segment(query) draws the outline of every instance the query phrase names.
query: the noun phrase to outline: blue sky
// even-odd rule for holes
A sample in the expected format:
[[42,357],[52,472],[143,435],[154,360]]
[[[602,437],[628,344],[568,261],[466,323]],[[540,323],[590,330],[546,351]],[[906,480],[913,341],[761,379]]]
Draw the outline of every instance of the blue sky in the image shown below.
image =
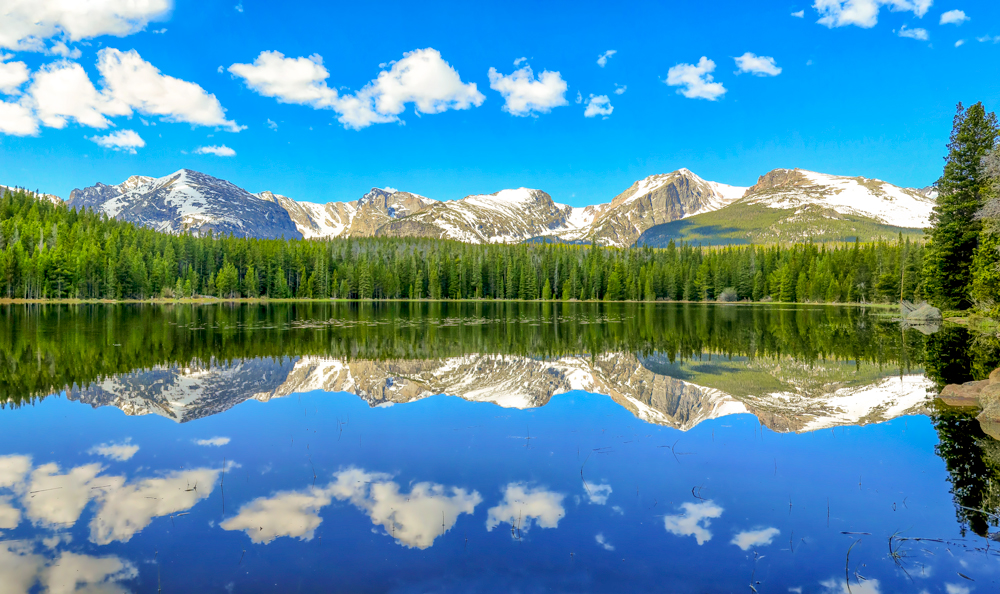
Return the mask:
[[938,177],[956,103],[982,100],[991,111],[1000,107],[1000,4],[982,0],[815,0],[811,2],[633,2],[621,7],[604,2],[355,3],[153,0],[97,0],[79,14],[68,14],[53,0],[0,0],[0,181],[65,196],[76,186],[119,182],[134,174],[161,176],[186,167],[227,179],[251,191],[271,190],[303,201],[355,200],[371,187],[392,187],[443,200],[523,186],[544,189],[557,201],[579,206],[606,201],[642,177],[686,167],[708,180],[746,186],[774,167],[798,167],[830,173],[875,177],[906,186],[926,186]]

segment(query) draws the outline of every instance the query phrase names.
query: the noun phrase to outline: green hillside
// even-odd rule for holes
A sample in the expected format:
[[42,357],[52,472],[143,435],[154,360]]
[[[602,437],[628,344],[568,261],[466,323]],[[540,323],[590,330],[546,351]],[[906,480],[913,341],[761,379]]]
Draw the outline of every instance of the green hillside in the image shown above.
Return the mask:
[[670,240],[706,245],[724,245],[790,243],[806,241],[827,242],[854,241],[856,237],[863,241],[898,238],[900,234],[913,240],[923,240],[924,230],[886,225],[868,218],[841,214],[832,209],[814,205],[793,209],[775,209],[759,204],[737,202],[723,209],[655,226],[645,231],[636,242],[637,246],[665,247]]

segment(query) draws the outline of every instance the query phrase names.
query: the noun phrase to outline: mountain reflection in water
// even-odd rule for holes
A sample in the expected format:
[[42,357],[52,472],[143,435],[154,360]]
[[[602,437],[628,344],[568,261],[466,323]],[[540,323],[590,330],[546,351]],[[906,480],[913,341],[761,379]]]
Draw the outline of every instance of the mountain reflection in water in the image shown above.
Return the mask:
[[132,415],[153,413],[183,422],[220,413],[248,399],[264,400],[314,390],[355,393],[373,406],[411,402],[438,393],[520,409],[544,406],[553,396],[576,390],[605,394],[644,421],[687,430],[706,419],[748,411],[777,431],[807,431],[841,425],[876,422],[923,411],[931,385],[922,375],[922,336],[912,331],[901,335],[897,325],[871,311],[830,307],[748,307],[664,304],[412,303],[362,304],[324,303],[235,306],[0,306],[0,350],[13,365],[0,375],[0,396],[13,405],[64,390],[69,398],[97,406],[112,405]]
[[953,327],[930,336],[903,329],[878,311],[853,308],[658,304],[317,303],[307,304],[172,306],[0,306],[0,477],[0,592],[263,591],[423,592],[432,591],[743,591],[805,592],[990,591],[1000,583],[1000,550],[991,546],[1000,507],[1000,448],[979,430],[973,415],[939,406],[933,399],[942,384],[980,378],[996,365],[998,349]]
[[[274,398],[316,391],[353,393],[374,406],[408,403],[441,393],[476,402],[490,402],[505,408],[527,409],[546,405],[553,396],[576,390],[606,395],[644,421],[687,430],[705,420],[732,414],[751,413],[775,431],[805,431],[885,421],[902,415],[926,413],[933,383],[920,374],[897,375],[868,365],[831,361],[803,365],[790,358],[761,357],[751,360],[744,357],[694,360],[671,363],[661,354],[605,353],[595,356],[566,356],[549,360],[516,355],[475,354],[436,360],[370,360],[311,357],[239,360],[184,367],[161,367],[113,376],[88,386],[67,390],[67,398],[96,406],[115,406],[130,415],[157,414],[182,423],[222,412],[249,399],[266,402]],[[730,378],[739,374],[754,375],[759,387],[744,378],[735,395],[713,386],[730,387]],[[711,385],[701,385],[678,377],[696,378]]]

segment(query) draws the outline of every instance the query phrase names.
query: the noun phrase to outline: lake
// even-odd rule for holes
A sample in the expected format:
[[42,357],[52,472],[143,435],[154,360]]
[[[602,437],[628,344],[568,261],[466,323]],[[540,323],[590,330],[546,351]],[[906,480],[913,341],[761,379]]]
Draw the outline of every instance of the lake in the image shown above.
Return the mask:
[[816,306],[734,306],[703,304],[403,303],[388,302],[177,305],[3,305],[0,315],[0,592],[808,592],[853,594],[996,591],[1000,576],[1000,443],[982,433],[973,411],[950,409],[933,400],[944,383],[980,379],[1000,363],[1000,349],[954,327],[930,335],[900,326],[886,310]]

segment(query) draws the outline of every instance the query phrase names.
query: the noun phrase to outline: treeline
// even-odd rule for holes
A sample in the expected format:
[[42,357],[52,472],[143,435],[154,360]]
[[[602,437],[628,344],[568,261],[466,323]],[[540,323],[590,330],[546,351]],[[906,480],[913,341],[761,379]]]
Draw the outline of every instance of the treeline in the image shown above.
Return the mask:
[[233,297],[376,299],[423,298],[437,299],[678,300],[695,301],[872,302],[922,298],[926,289],[921,276],[925,249],[919,242],[899,241],[843,245],[741,246],[712,249],[671,243],[666,249],[639,248],[625,249],[559,244],[475,245],[443,240],[380,238],[293,241],[165,234],[37,199],[28,191],[7,192],[0,198],[0,297],[27,299],[75,298],[88,299],[138,299],[206,296]]

